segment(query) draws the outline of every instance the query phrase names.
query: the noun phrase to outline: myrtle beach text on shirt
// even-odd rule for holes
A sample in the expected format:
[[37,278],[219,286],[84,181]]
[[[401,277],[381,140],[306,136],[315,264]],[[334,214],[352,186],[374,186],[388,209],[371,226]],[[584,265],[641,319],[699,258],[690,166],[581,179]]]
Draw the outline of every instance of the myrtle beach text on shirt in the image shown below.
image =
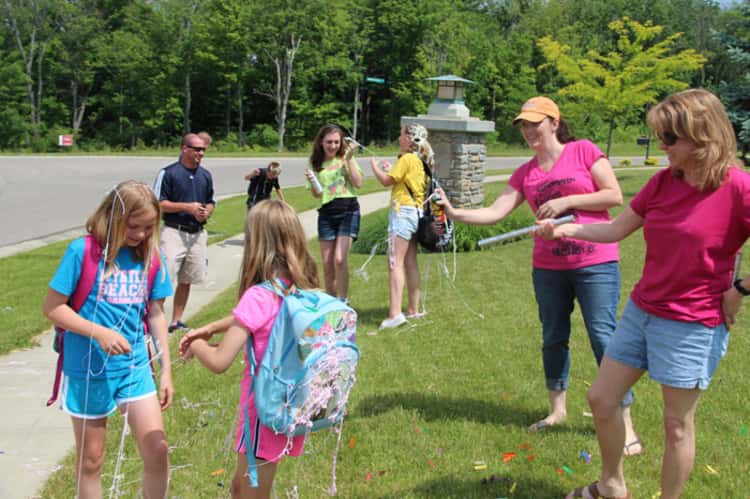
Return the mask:
[[138,304],[144,302],[144,297],[146,277],[142,270],[123,270],[115,269],[109,277],[99,285],[97,299],[106,301],[113,304]]

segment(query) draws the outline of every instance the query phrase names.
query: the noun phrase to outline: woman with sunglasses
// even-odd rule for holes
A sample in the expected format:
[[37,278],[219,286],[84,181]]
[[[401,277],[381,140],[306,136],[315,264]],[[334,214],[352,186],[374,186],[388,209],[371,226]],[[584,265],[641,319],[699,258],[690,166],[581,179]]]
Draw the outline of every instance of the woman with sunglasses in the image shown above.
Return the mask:
[[693,466],[695,454],[695,414],[701,392],[707,388],[714,372],[727,349],[730,326],[734,323],[743,296],[750,294],[750,276],[740,280],[733,275],[735,258],[750,233],[750,176],[738,168],[735,135],[722,104],[716,96],[702,89],[691,89],[671,95],[648,112],[648,120],[669,160],[669,168],[657,173],[613,221],[586,225],[568,224],[555,227],[546,220],[538,234],[549,239],[569,238],[601,242],[619,241],[643,226],[646,254],[642,277],[635,286],[607,349],[598,374],[588,394],[601,451],[602,467],[599,481],[573,491],[566,497],[630,497],[623,475],[622,454],[625,432],[618,400],[646,371],[662,388],[665,441],[661,480],[661,499],[679,498]]
[[[472,224],[496,224],[526,201],[539,219],[575,214],[576,219],[588,222],[609,220],[608,209],[622,203],[621,191],[609,161],[600,149],[589,140],[576,140],[572,135],[556,104],[550,98],[538,96],[528,100],[514,120],[535,155],[513,173],[504,192],[489,207],[478,209],[454,209],[441,192],[447,215],[454,220]],[[547,241],[537,238],[534,242],[532,279],[542,327],[542,359],[551,412],[544,418],[530,425],[529,431],[538,431],[563,423],[567,416],[566,394],[569,386],[571,318],[575,301],[579,304],[594,355],[598,365],[615,328],[620,285],[618,244],[593,244],[577,240]],[[642,452],[642,445],[631,423],[629,408],[633,401],[632,391],[622,395],[628,435],[625,453],[634,455]]]
[[339,125],[327,124],[320,128],[314,141],[310,161],[311,168],[305,171],[312,195],[319,199],[318,218],[318,231],[326,292],[348,303],[348,287],[349,283],[348,256],[352,244],[358,237],[360,218],[360,210],[356,192],[362,185],[363,174],[356,160],[353,156],[354,148],[344,140],[345,132]]

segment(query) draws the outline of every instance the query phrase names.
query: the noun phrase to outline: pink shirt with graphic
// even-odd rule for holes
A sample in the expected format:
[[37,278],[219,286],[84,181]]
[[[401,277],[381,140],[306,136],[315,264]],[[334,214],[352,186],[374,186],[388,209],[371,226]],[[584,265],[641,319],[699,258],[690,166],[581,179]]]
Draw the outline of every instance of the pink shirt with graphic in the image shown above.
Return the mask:
[[[246,290],[233,312],[235,319],[251,332],[256,361],[256,365],[259,366],[265,353],[272,328],[281,305],[281,298],[275,293],[259,285],[255,285]],[[256,426],[260,429],[256,443],[255,456],[268,461],[277,462],[284,454],[284,450],[288,440],[285,435],[276,433],[258,422],[254,394],[250,394],[251,385],[250,366],[245,348],[245,366],[240,386],[240,397],[238,406],[239,416],[235,444],[235,448],[238,452],[246,454],[243,440],[244,422],[246,408],[248,408],[250,420],[251,441],[255,441]],[[301,454],[304,446],[305,436],[292,437],[291,449],[287,455],[296,456]],[[289,281],[284,283],[289,286]]]
[[[519,167],[513,174],[508,182],[509,186],[522,194],[535,214],[539,206],[550,200],[571,195],[593,193],[599,191],[591,174],[591,168],[598,159],[605,157],[601,150],[587,139],[565,143],[563,150],[557,161],[548,172],[540,168],[536,157]],[[580,268],[602,263],[619,261],[618,247],[616,243],[595,243],[568,238],[559,240],[549,241],[537,237],[534,241],[533,264],[535,268],[554,270],[564,270]],[[576,223],[584,224],[608,221],[610,218],[607,210],[589,211],[575,209],[570,212],[575,215]]]
[[646,242],[646,255],[642,277],[633,290],[630,298],[646,312],[667,319],[701,323],[712,328],[724,322],[721,306],[722,295],[732,284],[734,257],[750,234],[750,174],[730,167],[727,180],[718,189],[707,192],[699,192],[682,179],[675,177],[670,169],[658,172],[632,200],[630,206],[637,215],[643,218],[643,235]]

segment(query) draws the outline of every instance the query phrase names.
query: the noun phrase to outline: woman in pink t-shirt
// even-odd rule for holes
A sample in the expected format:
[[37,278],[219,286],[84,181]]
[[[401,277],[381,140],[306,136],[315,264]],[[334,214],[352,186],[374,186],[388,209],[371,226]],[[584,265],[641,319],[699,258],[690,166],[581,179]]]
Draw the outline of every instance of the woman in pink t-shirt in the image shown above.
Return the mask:
[[[232,483],[232,497],[253,498],[269,498],[278,461],[285,455],[300,456],[304,446],[304,435],[291,438],[278,434],[260,423],[257,414],[254,395],[250,393],[251,381],[246,345],[249,338],[252,342],[256,365],[260,365],[268,344],[269,336],[282,301],[278,294],[259,284],[269,281],[275,285],[280,280],[288,287],[311,289],[319,287],[317,266],[308,249],[303,228],[294,210],[283,201],[265,200],[256,205],[249,212],[245,228],[245,246],[240,279],[239,302],[233,311],[233,315],[186,334],[180,341],[180,354],[186,361],[194,356],[211,371],[221,373],[228,369],[240,351],[245,351],[245,367],[240,387],[239,417],[235,447],[237,454],[237,466]],[[257,465],[258,488],[251,487],[248,477],[248,460]],[[218,345],[210,345],[207,341],[214,333],[227,331]],[[244,428],[249,428],[249,435],[245,433]],[[250,420],[245,424],[246,415]]]
[[612,221],[587,225],[569,224],[555,228],[546,222],[540,232],[543,237],[556,239],[568,237],[599,242],[619,241],[642,227],[647,248],[642,277],[633,290],[588,396],[593,414],[602,457],[602,469],[599,481],[571,492],[567,497],[630,497],[625,484],[622,463],[623,427],[616,402],[646,372],[661,385],[664,405],[665,452],[662,464],[661,499],[679,498],[695,461],[695,414],[701,391],[706,389],[728,345],[728,327],[732,325],[739,310],[742,296],[750,294],[750,277],[739,279],[733,276],[735,257],[750,234],[750,175],[737,168],[735,136],[723,106],[717,97],[705,90],[693,89],[673,94],[651,110],[647,118],[669,160],[669,168],[655,174],[623,211]]
[[[621,191],[609,161],[593,142],[572,138],[557,105],[547,97],[533,97],[524,104],[514,123],[520,125],[522,135],[536,155],[513,173],[504,192],[488,207],[477,209],[454,209],[440,190],[447,214],[451,219],[471,224],[496,224],[526,201],[539,219],[575,214],[576,220],[586,223],[609,220],[608,208],[622,204]],[[536,238],[534,242],[532,278],[542,326],[543,345],[542,355],[551,413],[528,428],[534,432],[561,423],[566,419],[566,392],[568,388],[570,363],[569,342],[571,331],[570,317],[577,299],[598,365],[615,328],[620,284],[619,260],[617,244],[594,244],[578,240],[550,241]],[[628,431],[626,454],[636,454],[642,451],[641,443],[632,426],[629,408],[634,399],[629,390],[622,400]]]

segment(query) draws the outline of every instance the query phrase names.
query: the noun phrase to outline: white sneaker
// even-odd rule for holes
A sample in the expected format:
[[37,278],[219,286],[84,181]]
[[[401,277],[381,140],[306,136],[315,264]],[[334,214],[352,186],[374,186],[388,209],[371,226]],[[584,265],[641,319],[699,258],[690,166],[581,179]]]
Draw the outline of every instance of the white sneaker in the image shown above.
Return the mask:
[[407,322],[407,320],[404,314],[400,312],[400,314],[393,318],[388,318],[382,321],[380,325],[379,329],[383,329],[394,328],[399,326]]

